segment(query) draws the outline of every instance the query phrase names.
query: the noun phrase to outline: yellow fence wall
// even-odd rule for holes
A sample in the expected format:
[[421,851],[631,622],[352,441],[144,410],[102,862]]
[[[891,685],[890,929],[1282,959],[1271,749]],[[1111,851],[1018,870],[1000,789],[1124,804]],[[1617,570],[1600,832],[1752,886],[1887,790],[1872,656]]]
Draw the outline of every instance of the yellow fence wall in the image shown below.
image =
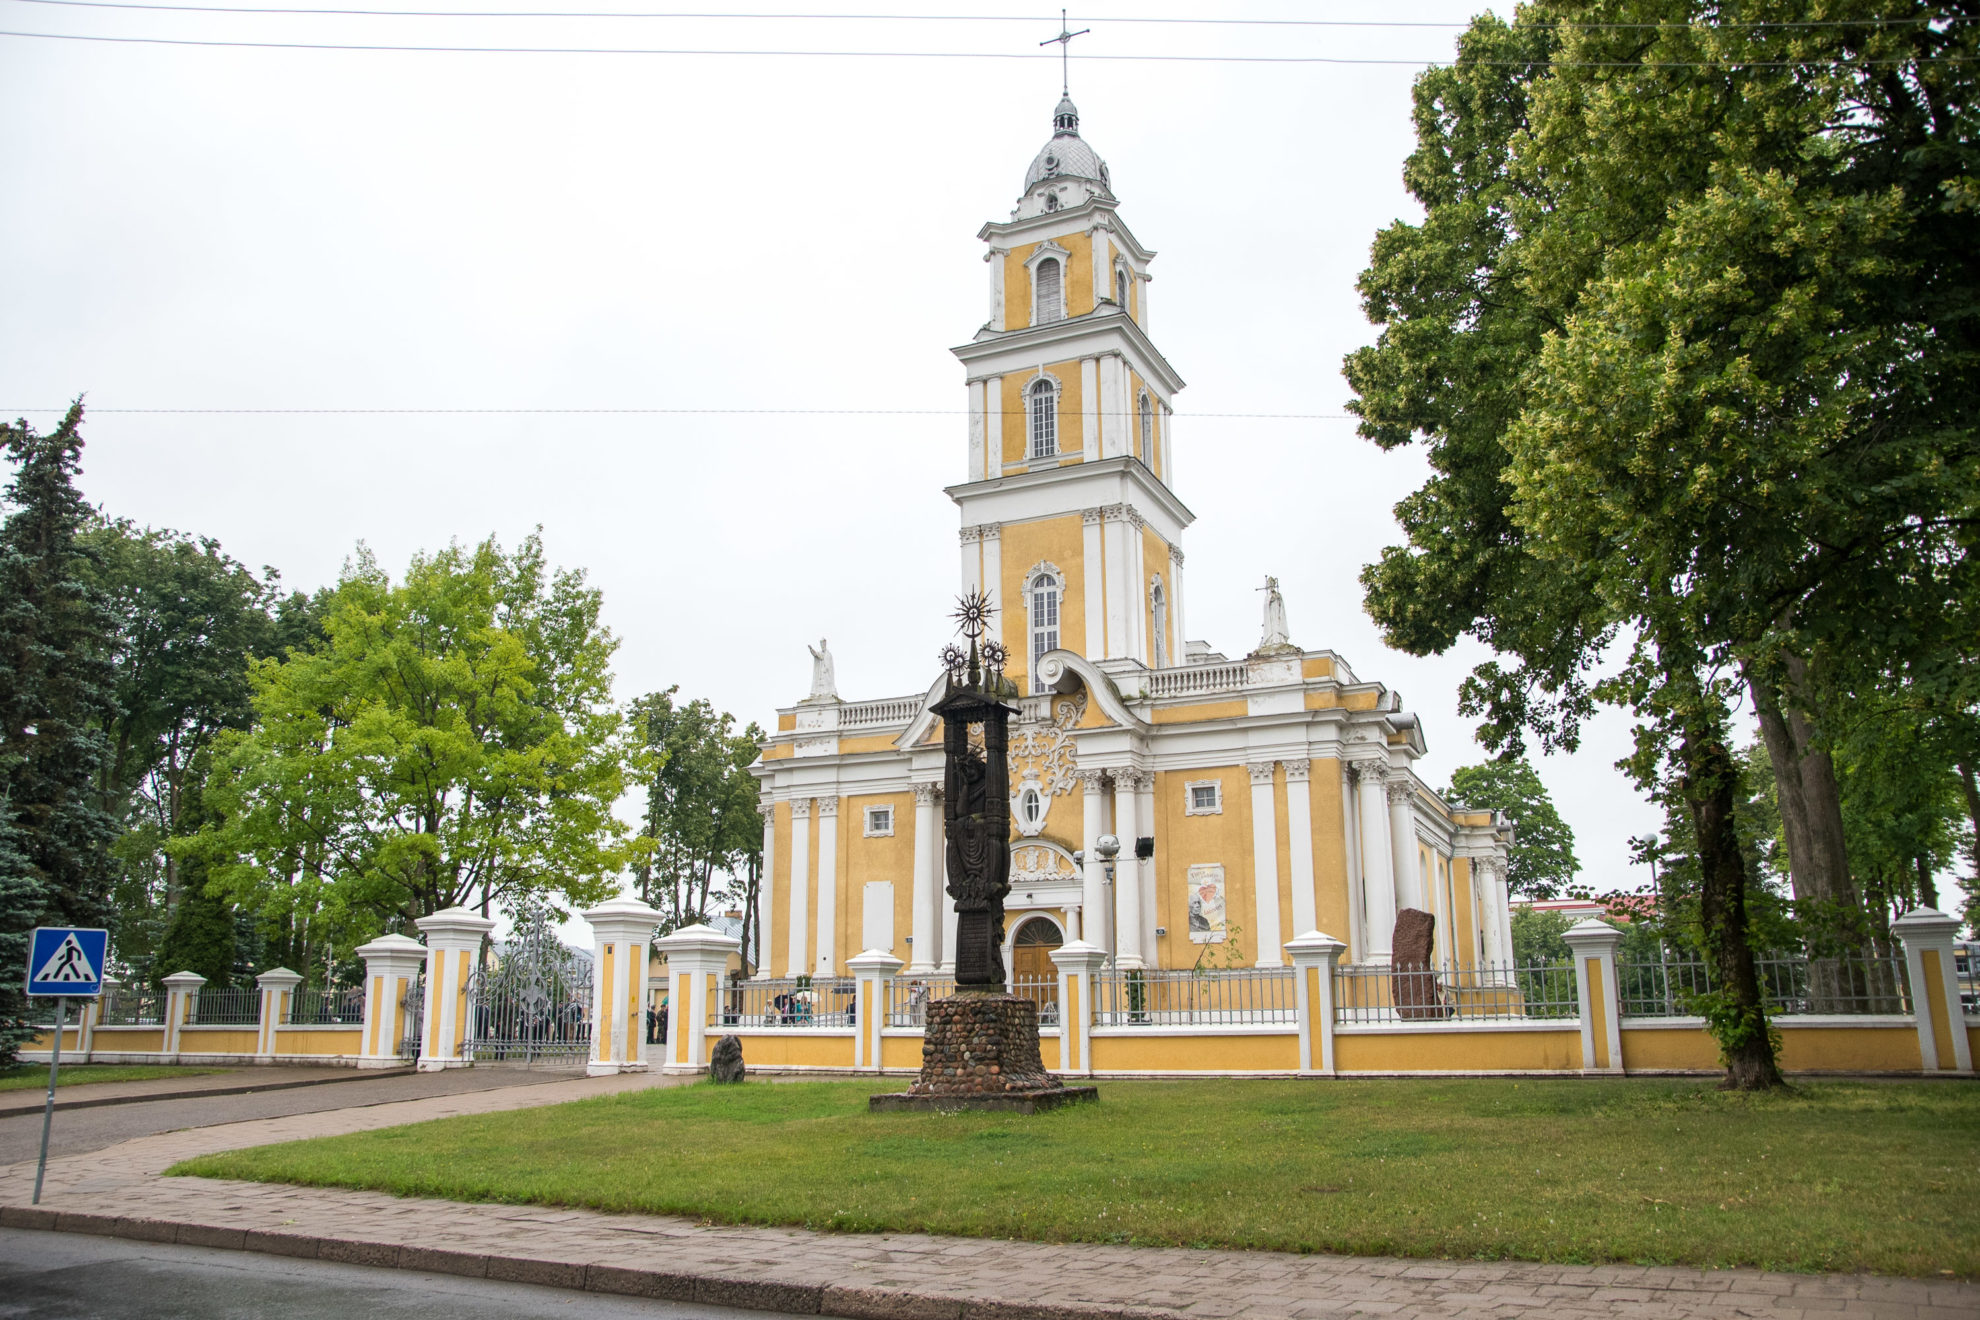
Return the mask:
[[1577,1027],[1547,1029],[1514,1029],[1336,1031],[1334,1042],[1336,1072],[1343,1073],[1576,1072],[1582,1067],[1580,1034]]

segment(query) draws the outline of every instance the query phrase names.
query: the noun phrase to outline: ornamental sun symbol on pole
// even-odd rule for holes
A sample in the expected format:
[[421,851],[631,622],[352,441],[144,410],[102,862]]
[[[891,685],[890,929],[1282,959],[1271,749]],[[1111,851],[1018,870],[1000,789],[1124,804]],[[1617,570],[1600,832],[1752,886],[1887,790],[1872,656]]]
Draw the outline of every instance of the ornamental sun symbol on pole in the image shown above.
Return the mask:
[[[1002,957],[1004,901],[1009,892],[1009,779],[1007,761],[1007,726],[1017,688],[1002,673],[1007,654],[999,642],[983,640],[995,608],[979,590],[961,597],[953,616],[968,644],[967,651],[951,642],[939,656],[947,674],[946,692],[934,709],[944,719],[944,813],[947,843],[947,889],[957,912],[956,982],[959,992],[1002,993],[1006,981]],[[980,746],[971,740],[971,728],[981,728]]]

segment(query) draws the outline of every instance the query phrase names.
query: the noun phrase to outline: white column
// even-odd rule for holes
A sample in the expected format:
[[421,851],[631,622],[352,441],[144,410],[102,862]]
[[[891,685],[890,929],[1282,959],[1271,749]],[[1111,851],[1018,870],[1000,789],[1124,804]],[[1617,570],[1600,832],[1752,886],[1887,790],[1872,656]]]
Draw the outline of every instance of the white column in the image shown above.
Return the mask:
[[1149,332],[1151,323],[1149,313],[1151,275],[1130,276],[1133,287],[1132,295],[1137,305],[1136,322],[1144,332]]
[[1367,920],[1367,947],[1362,961],[1384,965],[1391,961],[1393,931],[1397,910],[1385,785],[1389,768],[1380,762],[1364,761],[1359,764],[1359,784],[1362,870]]
[[400,934],[387,934],[357,948],[355,952],[366,964],[366,994],[360,1051],[357,1064],[359,1068],[397,1067],[400,1063],[400,1044],[409,1034],[404,1002],[408,989],[427,959],[427,950],[415,940]]
[[[992,612],[987,623],[985,635],[988,640],[1005,642],[1005,604],[1002,594],[1001,559],[1001,523],[982,524],[983,592],[989,601]],[[1022,643],[1022,629],[1018,628],[1016,635]]]
[[1185,620],[1183,580],[1184,555],[1179,546],[1171,545],[1169,549],[1170,568],[1169,573],[1169,607],[1174,642],[1171,663],[1176,666],[1185,663],[1187,637]]
[[836,974],[836,849],[839,798],[834,795],[816,798],[818,815],[818,851],[816,907],[816,943],[813,971],[816,975],[831,976]]
[[913,787],[915,805],[913,835],[912,939],[908,972],[911,976],[931,974],[938,964],[938,928],[940,895],[938,891],[938,878],[940,870],[937,786],[932,783],[916,783]]
[[1129,556],[1124,506],[1114,505],[1102,509],[1107,591],[1105,658],[1121,658],[1131,655],[1129,636],[1130,620],[1129,600],[1134,588],[1129,572]]
[[1359,823],[1355,792],[1357,769],[1351,762],[1341,761],[1342,815],[1345,859],[1347,864],[1349,961],[1365,961],[1367,948],[1365,887],[1363,883],[1359,843]]
[[[1156,899],[1155,858],[1137,862],[1138,892],[1141,908],[1142,949],[1146,960],[1152,965],[1160,965],[1156,932],[1158,917],[1158,905]],[[1152,770],[1141,773],[1137,794],[1137,817],[1142,834],[1153,837],[1156,833],[1155,786],[1156,776]]]
[[1106,939],[1105,867],[1096,850],[1097,841],[1105,832],[1105,804],[1102,771],[1082,769],[1076,772],[1082,787],[1082,909],[1081,924],[1082,938],[1093,943],[1104,943]]
[[1389,806],[1391,848],[1398,909],[1407,908],[1427,910],[1421,878],[1412,804],[1414,786],[1406,774],[1400,774],[1386,785]]
[[1496,925],[1497,949],[1495,956],[1503,965],[1512,966],[1515,957],[1511,938],[1508,883],[1509,869],[1504,857],[1494,857],[1491,868],[1493,912]]
[[945,824],[938,813],[936,877],[938,888],[942,927],[939,973],[954,975],[957,941],[957,916],[953,899],[947,891],[946,861],[947,863]]
[[811,879],[809,859],[811,799],[794,799],[790,805],[792,831],[788,913],[788,944],[785,976],[792,977],[802,975],[808,970],[809,902]]
[[623,1072],[645,1072],[648,1068],[644,1019],[650,945],[662,914],[637,898],[619,897],[580,913],[593,930],[593,962],[592,1046],[587,1063],[587,1075],[611,1075]]
[[1127,419],[1122,406],[1123,396],[1124,365],[1119,355],[1107,354],[1097,361],[1100,386],[1101,432],[1101,452],[1103,457],[1114,457],[1127,452],[1124,439]]
[[1092,462],[1101,458],[1101,445],[1100,400],[1098,360],[1093,358],[1081,359],[1081,433],[1082,455],[1085,461]]
[[1310,759],[1282,761],[1286,779],[1291,895],[1291,918],[1295,931],[1303,934],[1317,929],[1317,904],[1311,820]]
[[1127,551],[1125,564],[1128,590],[1126,603],[1129,611],[1127,634],[1128,644],[1127,655],[1146,664],[1149,659],[1149,576],[1145,566],[1144,520],[1131,508],[1124,514],[1124,539]]
[[419,919],[416,924],[426,937],[427,951],[425,1016],[418,1070],[437,1071],[466,1065],[462,1044],[472,1026],[469,1021],[468,984],[482,940],[493,927],[494,922],[458,905]]
[[1282,966],[1276,835],[1276,818],[1273,761],[1250,763],[1253,860],[1253,880],[1256,920],[1254,943],[1257,950],[1256,967]]
[[982,380],[968,382],[968,419],[966,481],[980,480],[984,469],[986,446],[985,389]]
[[1097,508],[1082,509],[1082,587],[1085,627],[1082,654],[1089,658],[1105,656],[1106,585],[1104,571],[1102,512]]
[[1120,840],[1121,852],[1116,864],[1115,883],[1115,934],[1116,966],[1128,969],[1143,968],[1141,897],[1137,864],[1133,855],[1139,831],[1137,801],[1142,771],[1123,769],[1114,771],[1115,832]]
[[287,1020],[295,991],[304,978],[290,969],[279,967],[261,973],[257,978],[259,998],[257,1057],[271,1062],[277,1053],[276,1031]]

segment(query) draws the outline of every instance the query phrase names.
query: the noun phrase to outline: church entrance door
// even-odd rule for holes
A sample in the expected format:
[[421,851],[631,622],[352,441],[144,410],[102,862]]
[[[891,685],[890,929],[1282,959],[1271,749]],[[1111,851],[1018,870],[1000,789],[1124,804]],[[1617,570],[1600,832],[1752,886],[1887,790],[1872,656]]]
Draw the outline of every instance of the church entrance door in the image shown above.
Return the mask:
[[1027,919],[1018,927],[1013,940],[1011,967],[1012,994],[1032,1000],[1038,1007],[1041,1026],[1055,1026],[1058,1021],[1058,969],[1049,956],[1064,943],[1058,927],[1047,918],[1035,916]]

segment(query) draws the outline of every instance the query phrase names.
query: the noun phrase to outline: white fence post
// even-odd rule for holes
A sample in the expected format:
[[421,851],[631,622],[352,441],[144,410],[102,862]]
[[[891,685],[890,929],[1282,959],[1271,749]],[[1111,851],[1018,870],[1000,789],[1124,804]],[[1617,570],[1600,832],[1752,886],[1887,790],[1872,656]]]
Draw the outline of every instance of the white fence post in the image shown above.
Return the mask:
[[581,913],[594,930],[592,1030],[593,1038],[586,1070],[589,1075],[608,1075],[624,1072],[643,1072],[648,1070],[644,1025],[648,950],[662,913],[637,898],[619,897]]
[[106,974],[102,980],[102,991],[96,998],[84,1001],[79,1021],[77,1062],[86,1063],[90,1061],[95,1032],[102,1019],[105,1002],[114,994],[121,984],[117,977]]
[[719,983],[730,956],[740,953],[740,941],[702,924],[673,932],[655,942],[655,948],[666,954],[669,980],[669,1043],[662,1071],[676,1074],[701,1072],[707,1060],[706,1037],[710,993],[720,994]]
[[257,1057],[266,1062],[272,1062],[276,1054],[276,1031],[288,1016],[294,992],[304,979],[301,975],[289,969],[278,967],[261,973],[257,978],[259,1001],[257,1044]]
[[1574,955],[1579,1012],[1583,1074],[1623,1074],[1620,1030],[1620,1001],[1616,956],[1623,932],[1605,922],[1589,917],[1563,933]]
[[387,934],[355,949],[366,966],[364,1013],[358,1067],[368,1069],[395,1067],[401,1065],[400,1047],[410,1034],[403,1004],[411,985],[429,956],[426,948],[417,941],[400,934]]
[[848,960],[848,966],[856,978],[855,1002],[854,1071],[880,1071],[882,1067],[882,1032],[888,1015],[892,979],[903,967],[903,962],[885,950],[869,949]]
[[199,990],[206,982],[206,978],[188,970],[162,978],[168,996],[162,1017],[162,1052],[174,1060],[179,1054],[182,1029],[189,1021],[195,1009]]
[[1068,1075],[1085,1076],[1092,1074],[1091,1031],[1095,1015],[1094,981],[1107,959],[1107,950],[1083,939],[1078,939],[1063,944],[1048,955],[1059,971],[1060,1065],[1055,1071]]
[[1960,1002],[1954,958],[1954,939],[1959,921],[1938,910],[1920,907],[1905,914],[1891,925],[1904,947],[1923,1072],[1973,1073],[1971,1047]]
[[1334,972],[1347,946],[1341,941],[1315,929],[1298,936],[1284,946],[1295,970],[1295,1001],[1299,1030],[1299,1069],[1302,1075],[1333,1076],[1336,1072],[1334,1049],[1335,1006],[1334,999]]
[[417,1066],[420,1071],[436,1071],[468,1065],[461,1046],[469,1029],[468,984],[482,940],[495,923],[463,907],[452,907],[417,920],[416,924],[427,937],[426,997],[421,1049]]

